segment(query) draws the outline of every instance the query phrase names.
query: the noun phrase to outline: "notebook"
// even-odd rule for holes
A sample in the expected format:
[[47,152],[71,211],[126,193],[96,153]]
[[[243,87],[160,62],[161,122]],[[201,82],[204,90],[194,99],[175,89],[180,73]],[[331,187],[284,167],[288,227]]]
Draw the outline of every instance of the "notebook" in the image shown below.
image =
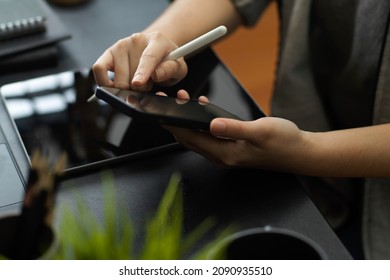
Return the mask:
[[40,4],[38,0],[0,0],[0,41],[5,40],[10,38],[22,36],[39,32],[44,32],[46,29],[46,21],[47,17],[45,12]]
[[[57,15],[45,1],[41,0],[0,0],[0,24],[10,21],[12,18],[4,15],[10,13],[9,11],[11,7],[17,8],[19,4],[24,7],[17,10],[23,13],[29,9],[33,9],[31,11],[32,18],[35,18],[36,23],[35,30],[30,30],[31,34],[23,34],[23,36],[12,36],[6,39],[0,40],[0,59],[15,54],[56,43],[63,40],[71,38],[71,35],[69,31]],[[25,16],[30,14],[26,13]],[[35,9],[32,8],[33,5]]]

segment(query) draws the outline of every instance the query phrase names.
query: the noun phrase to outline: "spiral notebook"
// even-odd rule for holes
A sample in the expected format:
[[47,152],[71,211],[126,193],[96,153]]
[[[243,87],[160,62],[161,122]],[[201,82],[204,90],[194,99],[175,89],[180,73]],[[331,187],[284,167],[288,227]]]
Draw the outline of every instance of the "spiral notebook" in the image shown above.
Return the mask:
[[5,40],[11,38],[25,35],[40,32],[44,32],[46,29],[46,14],[39,2],[35,0],[0,0],[0,40]]
[[0,59],[6,56],[12,55],[31,50],[35,48],[45,46],[67,39],[71,38],[71,35],[66,27],[57,15],[44,0],[0,0],[0,26],[2,30],[0,32]]

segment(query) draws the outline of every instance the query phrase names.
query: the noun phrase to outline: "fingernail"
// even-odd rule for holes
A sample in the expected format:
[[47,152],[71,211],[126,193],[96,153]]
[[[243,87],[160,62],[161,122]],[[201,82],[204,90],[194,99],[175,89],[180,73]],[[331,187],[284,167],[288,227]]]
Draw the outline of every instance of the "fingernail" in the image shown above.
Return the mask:
[[143,74],[141,73],[136,73],[133,78],[132,80],[133,84],[135,82],[142,82],[143,76]]
[[221,134],[225,132],[226,128],[226,124],[222,121],[219,121],[217,120],[212,122],[212,126],[211,129],[214,134]]

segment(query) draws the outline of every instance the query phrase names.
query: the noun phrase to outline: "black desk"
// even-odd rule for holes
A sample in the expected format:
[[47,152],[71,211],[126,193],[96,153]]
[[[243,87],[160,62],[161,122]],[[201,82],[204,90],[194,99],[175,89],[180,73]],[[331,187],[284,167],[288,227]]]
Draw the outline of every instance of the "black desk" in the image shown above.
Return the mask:
[[[271,225],[295,230],[311,238],[324,248],[330,259],[349,259],[350,256],[332,230],[302,188],[296,177],[292,175],[258,170],[234,170],[220,169],[193,152],[180,149],[127,159],[119,165],[110,167],[111,172],[115,175],[116,185],[121,204],[125,204],[137,225],[142,224],[147,214],[155,209],[172,173],[178,171],[182,174],[184,185],[185,218],[187,230],[195,227],[201,220],[210,215],[216,216],[220,227],[233,223],[243,228]],[[69,8],[53,7],[72,33],[73,38],[60,44],[61,57],[59,66],[55,69],[49,69],[2,76],[0,80],[0,84],[82,67],[90,67],[102,51],[118,39],[137,31],[141,30],[153,20],[167,5],[167,1],[145,0],[117,0],[113,1],[99,0],[92,0],[85,5]],[[103,199],[100,172],[91,172],[66,180],[62,184],[58,198],[58,204],[73,203],[73,189],[77,189],[88,202],[95,213],[99,216]],[[220,100],[227,109],[236,107],[235,98],[225,97]]]
[[[126,206],[133,219],[136,226],[140,226],[145,222],[145,218],[151,215],[156,208],[171,176],[175,172],[180,172],[183,182],[185,217],[185,226],[188,230],[192,229],[204,219],[209,216],[217,217],[219,229],[232,224],[236,225],[241,229],[270,225],[294,230],[308,236],[324,248],[330,259],[350,259],[349,255],[332,230],[303,190],[297,179],[293,175],[256,170],[229,169],[220,169],[202,157],[190,151],[182,150],[159,153],[134,160],[110,170],[115,177],[115,184],[120,201],[118,204]],[[74,190],[86,201],[94,213],[101,216],[101,206],[104,200],[102,189],[101,175],[95,173],[68,180],[63,183],[57,203],[67,205],[74,203]]]

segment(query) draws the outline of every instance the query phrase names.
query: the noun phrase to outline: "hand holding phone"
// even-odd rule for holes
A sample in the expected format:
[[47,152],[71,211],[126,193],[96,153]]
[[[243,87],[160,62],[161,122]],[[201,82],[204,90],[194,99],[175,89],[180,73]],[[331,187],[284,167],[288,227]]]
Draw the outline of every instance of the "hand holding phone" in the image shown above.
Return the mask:
[[239,117],[211,103],[206,103],[193,100],[187,100],[166,96],[162,96],[151,93],[141,93],[122,89],[107,87],[97,87],[95,94],[96,97],[106,102],[123,113],[133,118],[145,121],[156,121],[163,124],[200,130],[209,131],[209,127],[212,120],[219,117],[241,120]]

